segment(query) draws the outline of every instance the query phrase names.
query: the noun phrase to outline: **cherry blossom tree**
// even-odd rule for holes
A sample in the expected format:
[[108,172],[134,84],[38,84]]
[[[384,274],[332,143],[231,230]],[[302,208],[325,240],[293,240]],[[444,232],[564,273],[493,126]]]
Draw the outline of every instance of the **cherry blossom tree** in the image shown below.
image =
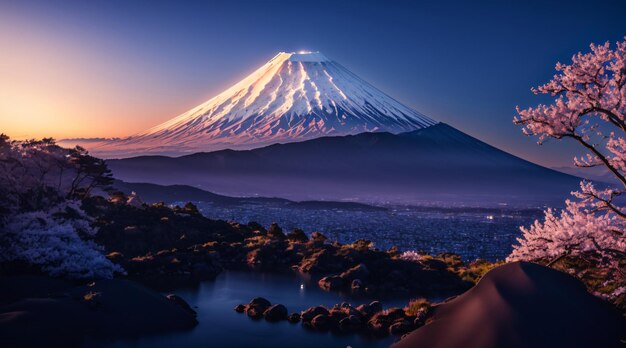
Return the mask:
[[537,221],[528,228],[521,227],[523,235],[507,260],[545,260],[550,266],[565,257],[574,256],[597,262],[605,267],[624,284],[624,269],[626,253],[626,202],[623,197],[626,189],[626,78],[626,40],[612,48],[609,42],[602,45],[590,44],[591,52],[574,54],[571,64],[557,63],[555,76],[548,83],[530,90],[537,95],[543,94],[556,97],[553,103],[524,109],[517,108],[518,115],[514,118],[514,123],[522,126],[525,135],[538,136],[539,145],[549,139],[570,139],[580,144],[584,152],[582,156],[574,158],[574,165],[585,168],[603,166],[610,171],[620,184],[619,187],[608,187],[604,184],[595,185],[587,181],[581,182],[579,191],[572,192],[574,198],[567,201],[563,210],[547,209],[543,221]]

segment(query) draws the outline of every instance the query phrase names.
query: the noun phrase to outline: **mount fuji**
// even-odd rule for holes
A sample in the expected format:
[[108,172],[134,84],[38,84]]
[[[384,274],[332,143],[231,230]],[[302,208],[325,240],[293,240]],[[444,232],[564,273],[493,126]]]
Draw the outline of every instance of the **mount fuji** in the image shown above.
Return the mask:
[[126,138],[85,144],[92,153],[105,157],[125,157],[144,154],[156,154],[177,155],[225,149],[248,149],[278,143],[296,142],[326,136],[349,135],[367,132],[389,132],[394,134],[421,129],[433,125],[437,122],[402,104],[360,78],[338,63],[327,58],[320,52],[281,53],[238,83],[213,98],[162,124]]
[[85,146],[94,154],[109,158],[108,163],[117,178],[129,182],[143,182],[168,185],[185,184],[231,196],[265,196],[301,200],[348,200],[366,202],[414,203],[451,202],[463,204],[470,203],[559,202],[577,187],[579,178],[536,165],[491,146],[446,124],[435,121],[393,99],[319,52],[281,53],[243,80],[217,96],[171,120],[141,133],[128,137]]

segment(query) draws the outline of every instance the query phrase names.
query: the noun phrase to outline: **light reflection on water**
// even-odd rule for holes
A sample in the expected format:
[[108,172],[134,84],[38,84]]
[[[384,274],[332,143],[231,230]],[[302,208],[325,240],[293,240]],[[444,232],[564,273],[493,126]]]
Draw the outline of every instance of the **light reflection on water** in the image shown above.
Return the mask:
[[[245,315],[237,313],[233,309],[237,304],[249,302],[252,298],[260,296],[266,298],[272,302],[284,304],[290,312],[299,312],[309,307],[322,304],[328,306],[346,301],[354,305],[371,302],[373,298],[359,298],[323,291],[315,283],[315,279],[308,279],[297,274],[274,274],[226,271],[219,276],[215,281],[203,283],[192,289],[180,289],[174,292],[183,297],[198,313],[199,324],[192,331],[104,343],[104,347],[114,348],[207,347],[304,347],[386,347],[393,342],[394,338],[373,339],[358,335],[339,335],[328,332],[320,333],[303,328],[300,324],[291,324],[285,321],[276,323],[271,323],[264,320],[252,320]],[[384,307],[403,306],[408,302],[409,296],[404,298],[382,299]]]

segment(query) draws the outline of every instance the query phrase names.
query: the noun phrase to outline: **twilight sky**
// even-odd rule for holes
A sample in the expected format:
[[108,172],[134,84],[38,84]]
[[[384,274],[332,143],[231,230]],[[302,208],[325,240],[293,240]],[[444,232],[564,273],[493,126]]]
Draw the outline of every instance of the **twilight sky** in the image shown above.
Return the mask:
[[516,104],[525,107],[547,100],[532,95],[528,88],[548,81],[558,60],[567,62],[576,51],[587,50],[589,42],[620,41],[626,34],[626,1],[537,1],[452,2],[448,1],[206,1],[55,1],[1,0],[0,8],[0,131],[16,138],[51,136],[58,138],[127,136],[165,121],[210,98],[241,79],[281,51],[318,50],[400,101],[437,120],[445,122],[506,151],[548,166],[569,165],[577,147],[553,141],[540,147],[511,123]]

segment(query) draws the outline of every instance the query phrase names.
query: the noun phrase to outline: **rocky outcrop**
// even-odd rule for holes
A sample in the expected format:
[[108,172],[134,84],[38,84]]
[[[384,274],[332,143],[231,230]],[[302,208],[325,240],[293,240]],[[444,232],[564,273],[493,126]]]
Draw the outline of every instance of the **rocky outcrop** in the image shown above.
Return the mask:
[[316,307],[311,307],[306,310],[301,312],[301,319],[304,323],[308,323],[312,321],[314,317],[318,316],[319,315],[323,315],[328,316],[330,313],[326,307],[322,306],[314,306]]
[[301,318],[300,313],[293,313],[289,315],[287,319],[290,323],[295,323],[293,324],[300,322]]
[[264,313],[271,307],[271,303],[265,298],[260,297],[252,299],[249,304],[245,308],[245,312],[250,318],[257,319],[263,317]]
[[137,283],[126,280],[101,280],[85,285],[80,286],[40,276],[0,277],[0,335],[3,347],[36,347],[51,346],[76,347],[83,346],[86,336],[110,339],[183,330],[193,328],[197,323],[193,309],[181,298],[175,295],[166,297]]
[[346,280],[343,278],[339,276],[328,276],[323,278],[318,281],[318,284],[322,289],[332,291],[340,290],[344,288],[345,288],[346,282],[345,284]]
[[276,304],[272,305],[272,303],[266,299],[261,297],[252,299],[248,304],[240,304],[235,307],[234,310],[239,313],[246,313],[250,318],[257,319],[264,318],[268,321],[277,321],[288,320],[291,322],[295,322],[299,321],[299,317],[289,316],[287,308],[281,304]]
[[[309,329],[319,331],[331,331],[341,333],[359,333],[377,336],[383,336],[390,335],[401,336],[423,325],[431,312],[427,310],[422,311],[417,315],[412,314],[416,309],[410,304],[405,308],[392,308],[385,310],[380,302],[376,301],[354,307],[350,304],[345,302],[329,308],[322,306],[311,307],[299,313],[293,313],[287,316],[287,308],[280,304],[272,305],[266,299],[254,299],[247,305],[241,304],[235,307],[235,311],[250,315],[250,311],[259,312],[256,308],[261,306],[261,310],[265,307],[264,316],[267,321],[287,320],[292,323],[302,322],[303,326]],[[426,302],[419,300],[421,306],[426,306]],[[259,314],[255,314],[254,318],[260,318]]]
[[190,314],[195,317],[197,317],[197,314],[187,302],[181,297],[175,294],[169,294],[165,297],[174,303],[178,306],[186,311]]
[[248,269],[278,272],[296,270],[322,278],[318,285],[329,291],[353,292],[374,295],[382,293],[419,293],[443,296],[459,294],[470,287],[472,283],[462,280],[458,269],[463,268],[452,258],[425,258],[416,262],[399,259],[397,251],[382,251],[375,249],[370,241],[358,240],[351,244],[332,243],[321,232],[313,232],[310,238],[301,230],[295,230],[287,234],[274,222],[267,230],[253,221],[246,225],[208,219],[201,215],[196,206],[190,203],[181,207],[169,208],[162,204],[144,205],[139,209],[123,204],[114,204],[101,198],[93,197],[84,202],[84,209],[96,218],[99,231],[95,240],[104,246],[111,260],[125,268],[131,278],[164,290],[177,286],[192,285],[201,281],[214,279],[224,269]]
[[373,295],[395,293],[405,294],[412,293],[420,293],[426,295],[448,296],[461,293],[471,287],[472,283],[462,279],[453,269],[449,269],[444,261],[432,258],[419,262],[405,260],[392,256],[393,254],[372,249],[369,241],[358,241],[353,244],[342,245],[337,243],[316,245],[312,242],[307,243],[305,248],[301,251],[302,257],[298,268],[301,272],[325,275],[317,282],[321,288],[330,291],[342,291],[368,294]]
[[355,280],[359,280],[364,281],[369,278],[370,272],[365,264],[361,263],[341,273],[340,277],[351,283]]
[[195,284],[201,281],[212,280],[222,271],[222,267],[219,262],[217,253],[205,250],[189,249],[183,250],[171,249],[132,258],[129,260],[123,260],[120,262],[127,272],[129,277],[143,282],[158,289],[170,289],[178,286],[191,285]]
[[264,316],[266,320],[271,321],[276,321],[287,320],[288,318],[288,311],[286,307],[281,304],[277,304],[270,307],[264,312]]
[[101,197],[92,197],[83,201],[82,208],[96,219],[96,225],[99,229],[95,239],[97,243],[104,246],[107,252],[119,252],[129,259],[135,257],[143,256],[149,253],[154,254],[161,250],[185,250],[196,245],[212,241],[233,243],[242,241],[253,234],[252,229],[245,225],[231,224],[224,221],[208,219],[201,215],[193,204],[188,204],[183,207],[170,208],[162,204],[145,205],[140,209],[126,205],[114,204]]
[[309,241],[308,237],[304,231],[300,229],[294,229],[294,230],[286,235],[287,239],[292,242],[296,242],[305,243]]

